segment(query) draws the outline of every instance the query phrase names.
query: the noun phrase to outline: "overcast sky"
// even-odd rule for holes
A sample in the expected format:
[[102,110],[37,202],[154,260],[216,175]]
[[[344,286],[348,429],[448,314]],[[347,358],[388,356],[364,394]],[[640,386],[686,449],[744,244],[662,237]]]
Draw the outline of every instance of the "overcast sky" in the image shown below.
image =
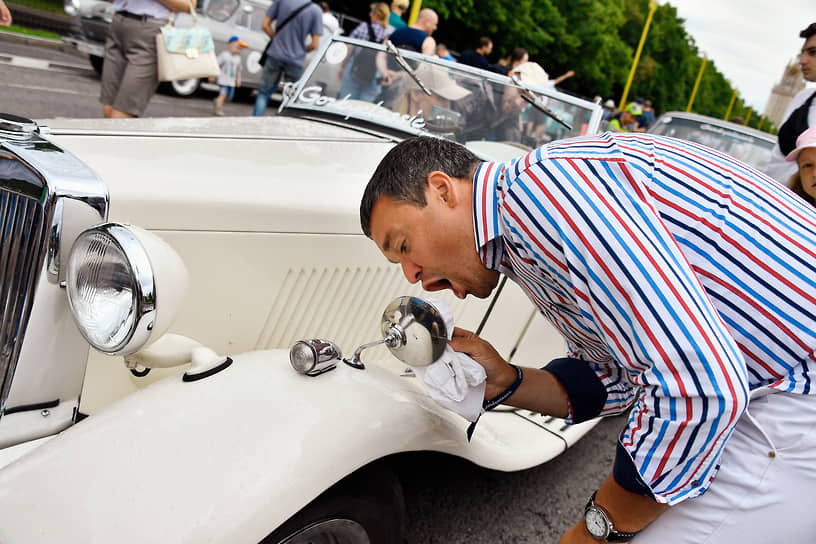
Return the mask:
[[676,9],[680,18],[685,19],[685,29],[694,39],[700,51],[713,61],[720,72],[737,88],[740,97],[762,114],[772,88],[780,79],[787,62],[798,57],[803,41],[798,35],[800,31],[816,20],[816,0],[657,0],[661,4],[672,4]]

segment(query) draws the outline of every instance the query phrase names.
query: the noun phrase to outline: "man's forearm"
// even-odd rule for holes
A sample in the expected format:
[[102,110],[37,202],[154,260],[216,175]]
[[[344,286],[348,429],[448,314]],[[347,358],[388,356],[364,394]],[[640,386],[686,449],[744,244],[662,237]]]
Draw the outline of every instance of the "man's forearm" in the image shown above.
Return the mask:
[[[566,393],[551,372],[534,368],[523,368],[523,380],[514,394],[509,397],[505,404],[560,418],[566,418],[569,414],[569,403]],[[503,378],[496,384],[498,392],[494,395],[488,396],[491,391],[486,393],[486,398],[489,399],[499,394],[512,384],[516,376],[515,371],[510,367],[512,373],[505,373]],[[505,385],[504,389],[499,389],[500,385]],[[508,381],[508,377],[513,379]]]

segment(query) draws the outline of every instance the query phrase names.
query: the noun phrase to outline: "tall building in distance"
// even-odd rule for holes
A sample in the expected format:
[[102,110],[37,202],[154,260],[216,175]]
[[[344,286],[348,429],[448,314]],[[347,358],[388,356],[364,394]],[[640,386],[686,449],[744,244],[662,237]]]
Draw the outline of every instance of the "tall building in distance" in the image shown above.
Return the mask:
[[768,99],[764,113],[765,118],[769,120],[777,129],[790,102],[795,95],[805,87],[806,83],[802,75],[800,65],[795,61],[791,61],[785,68],[781,79],[773,88]]

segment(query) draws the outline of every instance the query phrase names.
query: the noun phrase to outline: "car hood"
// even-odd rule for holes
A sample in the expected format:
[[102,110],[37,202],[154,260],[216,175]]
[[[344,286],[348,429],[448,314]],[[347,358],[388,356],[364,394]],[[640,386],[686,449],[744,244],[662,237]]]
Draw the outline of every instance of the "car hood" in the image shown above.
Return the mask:
[[110,193],[110,220],[137,224],[147,229],[166,230],[359,234],[359,203],[364,187],[380,160],[393,144],[393,140],[325,123],[288,117],[245,118],[87,119],[55,119],[41,122],[49,139],[72,153],[89,166],[106,184]]

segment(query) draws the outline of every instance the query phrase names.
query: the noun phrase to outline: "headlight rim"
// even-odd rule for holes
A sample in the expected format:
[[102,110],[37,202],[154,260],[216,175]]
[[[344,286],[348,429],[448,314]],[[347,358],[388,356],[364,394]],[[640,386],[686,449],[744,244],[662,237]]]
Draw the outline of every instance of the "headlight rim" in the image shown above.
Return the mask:
[[[125,355],[136,352],[144,346],[150,337],[156,317],[156,286],[154,270],[146,249],[138,238],[126,224],[111,222],[94,226],[85,230],[77,236],[72,246],[68,261],[72,262],[71,256],[83,238],[99,233],[107,237],[123,255],[129,271],[133,288],[132,301],[133,323],[123,340],[111,347],[99,344],[88,336],[85,327],[80,322],[70,294],[68,298],[72,315],[83,338],[95,349],[109,356]],[[67,276],[71,276],[69,271]]]

